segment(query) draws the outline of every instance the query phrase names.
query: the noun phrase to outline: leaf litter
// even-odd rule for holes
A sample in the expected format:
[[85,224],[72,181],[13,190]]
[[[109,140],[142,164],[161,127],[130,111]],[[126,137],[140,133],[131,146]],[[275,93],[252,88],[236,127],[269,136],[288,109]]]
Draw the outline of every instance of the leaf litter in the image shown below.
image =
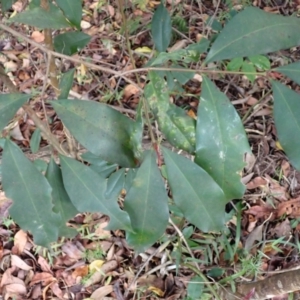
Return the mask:
[[[245,274],[245,278],[257,280],[266,278],[271,272],[290,268],[297,265],[300,222],[300,173],[289,164],[278,143],[276,131],[271,116],[271,98],[262,96],[270,86],[260,77],[251,85],[247,77],[222,77],[216,74],[213,78],[221,89],[235,105],[242,117],[255,158],[244,172],[244,177],[250,174],[244,199],[244,209],[241,216],[240,239],[235,256],[230,259],[229,243],[233,243],[238,231],[236,219],[232,218],[228,225],[229,234],[224,236],[206,235],[193,228],[188,234],[188,223],[180,227],[191,245],[192,257],[179,239],[174,239],[176,233],[172,226],[167,228],[166,237],[171,239],[166,249],[158,251],[158,244],[138,256],[128,247],[123,231],[106,232],[104,228],[108,221],[104,216],[95,214],[76,215],[69,223],[78,230],[77,236],[71,240],[61,239],[48,250],[35,246],[30,235],[23,231],[9,218],[8,211],[11,201],[1,194],[0,202],[1,234],[0,256],[2,268],[0,290],[5,299],[114,299],[183,299],[187,296],[188,284],[196,272],[186,266],[191,259],[198,260],[201,271],[207,274],[215,267],[224,268],[224,279],[243,267],[242,255],[236,254],[245,250],[249,251],[249,261],[257,259],[257,274]],[[126,47],[124,40],[117,31],[123,29],[117,3],[113,2],[100,8],[97,1],[83,1],[86,13],[80,27],[94,38],[79,55],[101,62],[115,70],[128,71],[134,69],[125,51]],[[137,87],[102,73],[80,67],[75,70],[77,80],[72,89],[73,95],[82,95],[86,98],[102,102],[109,102],[120,110],[136,110],[140,95]],[[9,75],[22,93],[29,93],[33,87],[37,89],[42,86],[46,65],[39,64],[39,70],[33,68],[34,63],[42,61],[44,55],[38,51],[33,51],[20,41],[11,37],[1,42],[1,48],[6,56],[3,62],[10,71]],[[153,49],[148,30],[144,30],[151,19],[150,11],[160,3],[150,0],[147,4],[131,4],[129,17],[139,18],[138,28],[129,33],[133,49]],[[188,30],[188,39],[200,41],[204,21],[215,13],[216,8],[211,1],[205,1],[202,10],[195,4],[177,2],[185,7],[182,17],[195,20]],[[30,137],[36,129],[33,122],[22,113],[18,117],[13,136],[18,144],[29,154]],[[33,104],[40,119],[53,118],[51,129],[62,143],[66,137],[63,127],[50,106],[46,105],[46,116],[42,106],[42,97]],[[294,12],[297,2],[269,7],[268,1],[253,1],[253,4],[267,11],[289,14]],[[182,95],[178,100],[174,95],[171,100],[180,106],[187,106],[196,118],[198,101],[195,97]],[[201,85],[196,78],[191,80],[183,87],[189,94],[200,95]],[[137,50],[134,54],[136,66],[141,68],[146,60]],[[31,37],[37,41],[43,41],[43,33],[34,31]],[[285,56],[296,60],[296,52],[282,51]],[[220,15],[228,9],[221,3],[215,15]],[[65,70],[72,68],[72,63],[66,61],[61,67]],[[22,11],[21,0],[14,4],[14,10]],[[177,36],[177,46],[187,42]],[[44,150],[48,145],[43,138],[40,147]],[[49,89],[46,96],[53,99],[54,93]],[[270,58],[274,63],[281,58],[276,56]],[[229,213],[235,202],[226,206]],[[244,299],[251,299],[252,289]],[[229,1],[239,9],[237,1]],[[21,26],[23,33],[27,32],[26,26]],[[273,77],[282,76],[273,71]],[[299,88],[290,82],[292,89]],[[39,158],[39,153],[31,159]],[[134,75],[128,77],[135,81]],[[224,238],[230,242],[225,244]],[[48,159],[46,154],[42,159]]]

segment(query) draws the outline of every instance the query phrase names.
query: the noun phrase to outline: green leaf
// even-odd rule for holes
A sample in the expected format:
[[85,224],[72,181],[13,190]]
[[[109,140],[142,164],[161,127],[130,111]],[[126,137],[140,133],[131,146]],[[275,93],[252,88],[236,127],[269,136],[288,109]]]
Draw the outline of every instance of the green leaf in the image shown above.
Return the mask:
[[166,51],[166,50],[170,43],[172,30],[171,18],[168,11],[164,6],[162,2],[157,8],[153,16],[151,24],[151,31],[156,49],[160,52]]
[[187,287],[187,294],[190,299],[200,299],[203,292],[203,286],[204,288],[203,280],[204,279],[199,276],[193,276],[190,280]]
[[293,63],[283,66],[279,67],[273,70],[279,72],[285,75],[294,81],[298,84],[300,84],[300,61]]
[[59,85],[60,93],[58,99],[66,99],[68,96],[73,84],[75,69],[71,69],[62,75]]
[[62,10],[67,18],[70,22],[70,23],[75,25],[76,26],[78,30],[80,30],[80,26],[82,14],[82,0],[55,0],[55,1],[57,4]]
[[241,69],[245,74],[246,77],[253,83],[255,79],[256,73],[257,73],[255,68],[253,64],[246,61],[244,61]]
[[135,167],[140,155],[140,148],[138,144],[142,141],[137,141],[135,136],[136,126],[135,122],[130,119],[119,112],[102,103],[97,103],[93,101],[71,100],[59,100],[50,102],[58,115],[70,131],[79,142],[91,152],[109,162],[113,162],[125,167]]
[[30,141],[30,148],[32,152],[32,153],[36,153],[38,150],[40,145],[41,139],[41,132],[39,128],[37,128],[32,135]]
[[50,11],[45,10],[40,7],[35,7],[32,9],[24,11],[18,14],[9,21],[13,22],[17,22],[25,24],[43,29],[50,28],[54,29],[58,29],[70,27],[70,24],[68,23],[60,9],[52,5]]
[[50,243],[57,240],[58,236],[58,229],[55,225],[59,220],[59,216],[52,211],[53,206],[51,194],[52,189],[45,177],[41,174],[25,156],[19,148],[12,142],[7,139],[4,149],[2,161],[2,183],[6,196],[13,200],[13,205],[10,209],[10,214],[22,229],[30,231],[33,235],[36,244],[41,246],[48,247]]
[[137,253],[143,252],[159,239],[163,235],[168,222],[169,215],[168,206],[168,198],[160,172],[156,164],[156,157],[154,151],[148,151],[142,164],[138,170],[131,187],[125,199],[124,208],[129,214],[134,232],[128,233],[127,238],[128,243],[135,249]]
[[187,151],[191,153],[195,152],[195,128],[196,124],[195,120],[188,116],[184,110],[169,102],[169,96],[167,84],[156,72],[149,72],[149,77],[150,81],[145,88],[145,97],[147,100],[152,111],[157,119],[160,129],[164,134],[166,138],[173,146]]
[[294,167],[298,170],[300,170],[300,141],[299,137],[300,133],[300,95],[296,92],[276,81],[272,81],[273,92],[274,102],[274,120],[276,128],[279,141],[281,145]]
[[218,36],[211,48],[206,58],[206,62],[218,61],[226,59],[230,59],[236,57],[245,57],[260,54],[264,54],[293,47],[300,44],[299,27],[300,29],[300,20],[295,17],[286,17],[265,12],[264,11],[254,7],[248,7],[235,16],[228,23]]
[[2,131],[9,121],[13,118],[15,114],[18,110],[30,97],[30,95],[20,94],[3,94],[1,95],[0,96],[0,131],[1,129]]
[[185,68],[178,65],[172,65],[171,67],[173,68],[182,69],[182,71],[171,71],[172,76],[181,84],[183,85],[187,83],[188,81],[194,77],[195,73],[196,72],[184,72],[184,70]]
[[[209,40],[203,37],[204,38],[201,38],[200,42],[192,44],[191,44],[185,49],[189,52],[191,56],[198,56],[203,53],[207,51],[208,48],[210,43]],[[192,52],[196,52],[194,54],[190,53]]]
[[84,48],[89,42],[91,38],[92,37],[82,32],[68,32],[61,34],[57,35],[54,39],[54,47],[55,51],[63,54],[66,55],[70,56],[78,52]]
[[62,175],[60,169],[52,158],[51,159],[47,169],[46,176],[52,188],[52,197],[54,206],[53,211],[60,216],[60,220],[55,225],[59,228],[59,233],[58,233],[60,237],[73,238],[77,233],[77,231],[73,229],[66,226],[67,221],[74,217],[78,212],[72,203],[64,187]]
[[205,232],[212,231],[220,231],[224,225],[225,213],[225,198],[223,192],[216,182],[212,179],[208,173],[199,166],[190,160],[167,149],[162,147],[164,157],[170,186],[175,204],[179,207],[188,221],[200,229]]
[[106,179],[100,176],[89,167],[71,158],[60,156],[64,186],[73,204],[79,212],[100,212],[109,216],[110,222],[107,228],[111,230],[121,229],[128,230],[132,230],[131,227],[129,218],[127,213],[121,210],[117,202],[118,198],[108,198],[104,195],[107,188],[107,183]]
[[118,198],[124,186],[125,182],[125,169],[123,168],[114,173],[110,176],[107,182],[107,189],[105,195],[105,197],[110,199],[113,198]]
[[253,64],[256,68],[262,71],[265,71],[270,69],[271,68],[271,64],[269,59],[265,56],[261,55],[257,55],[255,56],[251,56],[247,58],[253,63]]
[[90,152],[85,152],[81,157],[83,160],[90,163],[90,168],[100,175],[102,177],[106,178],[116,170],[118,166],[117,164],[111,164],[107,162],[101,158],[95,155]]
[[2,12],[5,12],[11,8],[12,6],[17,0],[1,0],[1,8]]
[[212,178],[216,181],[223,190],[227,200],[242,198],[245,188],[241,181],[240,173],[245,165],[243,160],[245,152],[250,152],[248,141],[245,131],[239,116],[231,103],[227,97],[217,89],[215,85],[208,79],[204,76],[202,86],[202,90],[200,102],[198,109],[196,136],[196,153],[195,162],[208,172]]
[[244,60],[242,57],[236,57],[238,58],[234,58],[228,63],[227,68],[228,71],[239,71],[243,64]]

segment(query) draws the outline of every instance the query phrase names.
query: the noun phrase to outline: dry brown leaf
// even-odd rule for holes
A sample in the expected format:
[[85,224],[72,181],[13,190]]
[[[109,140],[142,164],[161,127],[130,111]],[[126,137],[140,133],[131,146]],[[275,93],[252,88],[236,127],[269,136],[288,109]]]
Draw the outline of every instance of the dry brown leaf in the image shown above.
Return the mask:
[[89,270],[89,266],[85,265],[83,266],[79,266],[81,267],[75,268],[75,269],[72,273],[73,278],[82,277],[86,276],[87,274],[88,276]]
[[139,94],[140,90],[134,85],[133,84],[129,84],[124,88],[123,93],[124,101],[128,101],[130,97],[134,96],[138,94]]
[[24,262],[19,256],[15,255],[11,255],[11,266],[15,266],[19,268],[20,269],[27,271],[31,270],[33,268],[31,267]]
[[41,43],[43,42],[45,38],[44,34],[39,31],[33,31],[31,35],[31,38],[36,42]]
[[41,272],[43,273],[36,273],[33,277],[30,283],[30,286],[32,286],[38,283],[42,283],[43,286],[45,286],[56,280],[53,276],[52,274],[45,272]]
[[283,202],[278,205],[276,213],[277,213],[277,217],[281,217],[282,216],[287,215],[294,218],[300,217],[300,198],[296,198],[288,201]]
[[45,272],[52,273],[51,267],[50,266],[46,260],[41,256],[40,255],[38,259],[38,263],[40,266],[42,271]]
[[62,247],[62,251],[66,254],[71,258],[75,260],[78,260],[82,258],[83,256],[83,252],[80,250],[79,250],[77,246],[70,242],[66,242]]
[[[270,214],[275,212],[275,209],[269,206],[260,206],[256,205],[249,208],[249,209],[245,211],[245,214],[249,214],[254,215],[257,219],[262,218],[267,219],[270,215]],[[274,217],[271,218],[271,219],[272,220]]]
[[15,234],[14,239],[14,244],[15,248],[14,249],[16,254],[20,254],[23,253],[24,250],[28,239],[27,233],[22,230],[20,230]]
[[262,177],[256,177],[252,180],[246,185],[247,189],[255,189],[259,187],[263,187],[266,186],[267,182],[267,180]]
[[90,297],[90,298],[94,300],[103,299],[103,297],[104,297],[108,295],[114,291],[112,290],[114,290],[112,285],[105,285],[107,286],[103,286],[95,290]]
[[10,268],[6,270],[2,276],[1,283],[0,285],[3,293],[8,300],[9,295],[13,298],[14,295],[18,296],[21,295],[26,294],[26,287],[24,282],[20,278],[13,276],[12,277],[12,272],[14,272],[15,268]]
[[84,287],[88,287],[94,284],[99,282],[104,278],[107,273],[112,271],[117,268],[118,264],[119,263],[115,260],[111,260],[113,261],[106,262],[100,269],[99,272],[94,273],[86,282],[84,285]]
[[281,201],[286,201],[290,198],[286,190],[286,187],[281,186],[276,180],[272,179],[269,175],[265,174],[265,177],[266,179],[269,183],[269,194],[273,196],[275,198]]
[[290,236],[291,232],[291,227],[290,222],[288,218],[286,218],[283,222],[277,223],[274,229],[272,229],[272,232],[278,237],[284,237],[288,238]]
[[64,294],[62,290],[60,289],[58,284],[56,280],[55,282],[53,282],[50,286],[50,287],[52,291],[59,299],[63,299],[64,298]]

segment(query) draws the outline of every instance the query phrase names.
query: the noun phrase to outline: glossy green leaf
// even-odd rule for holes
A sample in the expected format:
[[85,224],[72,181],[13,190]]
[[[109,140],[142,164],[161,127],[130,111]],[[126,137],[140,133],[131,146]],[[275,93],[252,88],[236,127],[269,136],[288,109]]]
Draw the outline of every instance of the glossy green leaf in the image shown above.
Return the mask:
[[242,57],[236,57],[238,58],[234,58],[228,63],[227,68],[228,71],[239,71],[243,64],[244,60]]
[[108,179],[107,184],[107,188],[105,193],[105,197],[110,199],[113,198],[118,198],[124,186],[125,182],[125,169],[123,168],[113,173]]
[[46,177],[52,188],[52,198],[54,206],[53,211],[60,216],[60,220],[54,226],[58,227],[59,233],[58,233],[60,237],[72,238],[77,234],[76,230],[66,226],[67,221],[74,217],[78,212],[72,203],[64,187],[61,171],[58,165],[54,161],[52,157],[47,168]]
[[140,147],[141,141],[137,141],[136,132],[137,130],[135,122],[112,108],[104,104],[98,103],[94,101],[70,100],[51,101],[51,103],[58,115],[70,131],[79,142],[91,152],[96,155],[109,162],[117,163],[124,167],[135,167],[140,154]]
[[168,180],[172,193],[175,204],[179,207],[188,221],[200,229],[205,232],[212,231],[220,231],[224,225],[225,215],[225,208],[226,200],[223,191],[208,173],[192,161],[183,156],[173,152],[163,147],[162,149],[166,165]]
[[216,181],[223,190],[227,200],[242,198],[245,188],[241,181],[241,177],[240,173],[244,167],[245,164],[243,160],[245,152],[250,152],[248,141],[245,131],[239,116],[235,109],[225,94],[221,93],[210,80],[204,76],[202,86],[202,91],[198,110],[196,136],[196,153],[195,162],[208,172],[212,178]]
[[107,227],[110,230],[122,229],[127,230],[131,230],[130,220],[127,213],[121,210],[117,202],[118,198],[106,198],[105,193],[107,186],[107,180],[99,175],[87,166],[71,158],[60,156],[64,186],[73,204],[79,212],[100,212],[109,216],[110,222]]
[[226,203],[224,193],[218,185],[208,173],[199,166],[190,160],[163,147],[162,148],[166,166],[169,184],[172,192],[173,198],[175,203],[183,213],[186,219],[191,223],[196,226],[204,232],[221,230],[224,225],[225,213],[225,205]]
[[261,71],[265,71],[270,69],[271,68],[271,64],[269,59],[265,56],[261,55],[254,55],[256,56],[251,56],[247,58],[252,62],[252,63],[255,67]]
[[244,61],[242,65],[241,71],[242,70],[245,74],[245,75],[251,82],[252,83],[254,82],[256,75],[256,70],[254,66],[251,62],[245,61]]
[[195,128],[196,124],[195,120],[188,116],[184,110],[169,102],[169,96],[167,84],[156,72],[149,72],[149,76],[150,82],[146,85],[144,93],[151,109],[157,119],[160,129],[164,134],[166,138],[173,146],[187,151],[191,153],[195,152]]
[[0,131],[1,129],[2,131],[9,121],[13,118],[15,114],[18,110],[30,97],[30,95],[20,94],[3,94],[1,95],[0,96]]
[[254,7],[248,7],[232,18],[218,36],[211,48],[206,58],[206,62],[218,61],[226,59],[230,59],[236,57],[245,57],[260,54],[264,54],[293,47],[300,44],[300,37],[299,33],[300,23],[300,19],[295,17],[287,17],[265,12],[264,11]]
[[78,30],[80,30],[80,26],[82,15],[82,0],[55,0],[55,1],[57,4],[62,10],[67,18],[70,22],[70,23],[75,25]]
[[166,50],[170,43],[171,39],[172,27],[171,18],[168,11],[164,6],[162,2],[157,8],[153,16],[151,24],[151,31],[156,49],[160,52],[166,51]]
[[285,75],[294,81],[298,84],[300,84],[300,61],[293,63],[283,66],[279,67],[273,70],[279,72]]
[[67,21],[65,17],[60,9],[52,5],[50,11],[45,10],[40,7],[35,7],[32,9],[24,11],[18,14],[9,21],[13,22],[17,22],[25,24],[43,29],[50,28],[54,29],[58,29],[70,27],[70,25]]
[[17,0],[1,0],[1,8],[2,12],[5,12],[11,8],[12,6]]
[[100,175],[102,177],[106,178],[116,170],[118,166],[117,164],[111,164],[107,162],[98,156],[95,155],[90,152],[86,152],[81,156],[83,160],[90,163],[90,168]]
[[128,233],[127,238],[128,243],[135,249],[137,253],[143,252],[159,239],[163,235],[167,225],[169,216],[168,205],[168,198],[160,172],[156,164],[156,157],[154,151],[148,151],[142,164],[138,170],[131,187],[128,192],[124,204],[124,208],[128,213],[130,217],[132,226],[134,233]]
[[30,140],[30,148],[32,153],[36,153],[38,150],[40,145],[41,139],[41,132],[39,128],[37,128],[33,133]]
[[84,48],[89,42],[91,38],[92,37],[82,32],[67,32],[57,35],[54,39],[54,47],[55,51],[66,55],[70,56],[78,52]]
[[48,247],[50,243],[57,240],[58,236],[58,228],[53,225],[59,222],[59,216],[52,211],[53,207],[51,194],[52,188],[46,179],[34,166],[26,157],[19,148],[11,141],[7,140],[4,149],[2,161],[2,183],[6,196],[13,200],[13,205],[10,209],[10,214],[22,229],[30,231],[33,235],[35,243],[42,246]]
[[292,90],[284,85],[276,81],[272,81],[273,92],[274,102],[274,120],[276,128],[279,141],[281,145],[294,167],[298,170],[300,170],[300,141],[299,137],[300,133],[300,95],[296,92]]
[[69,95],[69,93],[72,87],[74,78],[75,69],[74,68],[69,70],[66,73],[62,74],[62,76],[59,84],[60,94],[58,98],[59,99],[66,99]]

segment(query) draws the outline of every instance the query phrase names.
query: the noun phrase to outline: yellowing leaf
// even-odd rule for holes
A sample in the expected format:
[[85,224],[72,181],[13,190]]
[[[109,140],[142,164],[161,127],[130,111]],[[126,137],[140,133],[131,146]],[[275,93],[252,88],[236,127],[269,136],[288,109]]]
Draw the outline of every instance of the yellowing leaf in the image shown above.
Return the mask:
[[284,150],[281,145],[279,141],[276,141],[275,146],[276,144],[276,149],[279,150],[284,151]]
[[89,269],[91,273],[93,273],[97,271],[99,271],[99,270],[104,263],[104,261],[102,260],[97,260],[93,261],[89,266]]
[[163,297],[164,296],[164,292],[160,289],[156,287],[152,286],[151,286],[147,289],[151,291],[160,297]]
[[135,49],[135,52],[140,53],[151,53],[152,52],[152,48],[151,50],[150,48],[145,46],[146,47],[139,47]]

